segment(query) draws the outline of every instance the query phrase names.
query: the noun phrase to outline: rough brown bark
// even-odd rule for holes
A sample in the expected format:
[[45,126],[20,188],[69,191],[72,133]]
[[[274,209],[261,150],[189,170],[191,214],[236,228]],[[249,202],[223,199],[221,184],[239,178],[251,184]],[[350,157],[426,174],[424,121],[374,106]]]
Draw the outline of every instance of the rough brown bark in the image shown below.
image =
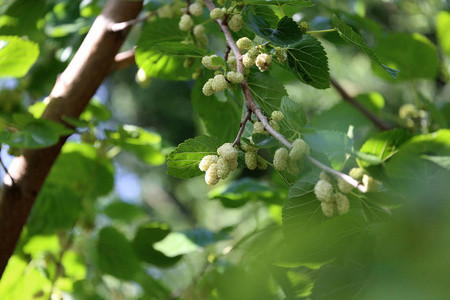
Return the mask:
[[[91,29],[71,62],[63,73],[58,78],[50,95],[51,100],[42,118],[60,122],[63,115],[77,119],[110,71],[115,56],[119,50],[128,32],[128,28],[118,32],[114,32],[110,29],[113,24],[135,19],[142,8],[142,1],[135,1],[109,0],[95,21]],[[62,137],[57,144],[49,148],[37,150],[28,150],[23,152],[22,156],[16,158],[11,165],[9,172],[16,184],[12,184],[10,177],[6,176],[0,196],[0,277],[3,272],[14,249],[37,196],[66,139]]]

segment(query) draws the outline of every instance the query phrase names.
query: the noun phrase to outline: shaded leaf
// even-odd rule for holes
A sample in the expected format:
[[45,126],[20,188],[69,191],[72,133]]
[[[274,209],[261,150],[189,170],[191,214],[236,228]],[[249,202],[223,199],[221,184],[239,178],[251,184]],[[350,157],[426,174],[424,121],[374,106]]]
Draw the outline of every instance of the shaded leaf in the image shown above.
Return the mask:
[[97,251],[97,264],[99,269],[103,272],[114,276],[120,279],[129,280],[133,278],[141,269],[139,262],[129,241],[122,234],[112,227],[105,227],[100,230],[96,247]]
[[266,19],[261,16],[257,15],[249,14],[247,18],[247,24],[253,32],[272,43],[273,45],[283,47],[287,47],[294,44],[299,41],[302,37],[302,33],[296,22],[294,22],[291,18],[283,17],[278,23],[276,29],[272,29],[269,23]]
[[191,44],[187,44],[179,42],[161,42],[153,45],[151,48],[155,51],[165,55],[175,56],[190,57],[202,57],[207,54],[206,50],[200,48],[196,46]]
[[337,29],[339,34],[343,39],[349,43],[354,45],[366,54],[370,59],[383,68],[388,74],[394,78],[397,78],[399,70],[394,69],[390,68],[382,63],[378,58],[373,50],[364,42],[363,38],[350,27],[337,17],[337,15],[333,14],[332,18],[333,26]]
[[292,73],[303,82],[318,89],[325,89],[330,87],[328,60],[325,50],[318,40],[310,35],[303,35],[300,41],[286,49],[288,66]]
[[138,218],[146,216],[146,213],[138,206],[128,203],[120,201],[114,201],[104,208],[103,212],[111,219],[120,220],[124,222],[130,222]]
[[249,87],[256,102],[260,107],[263,111],[266,116],[270,116],[271,113],[275,110],[279,110],[282,98],[288,95],[283,85],[280,81],[273,77],[264,73],[258,72],[252,74],[247,80]]

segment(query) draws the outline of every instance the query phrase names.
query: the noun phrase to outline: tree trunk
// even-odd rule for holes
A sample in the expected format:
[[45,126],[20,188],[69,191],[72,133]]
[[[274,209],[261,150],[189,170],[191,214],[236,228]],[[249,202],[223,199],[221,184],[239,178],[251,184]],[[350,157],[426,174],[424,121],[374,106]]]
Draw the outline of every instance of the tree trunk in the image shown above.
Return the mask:
[[[102,82],[107,76],[112,68],[114,58],[124,41],[128,33],[128,29],[117,32],[110,30],[113,24],[130,20],[136,18],[142,8],[142,1],[135,1],[109,0],[96,20],[73,59],[66,69],[58,78],[50,95],[51,100],[43,115],[44,118],[59,122],[63,116],[78,118]],[[0,196],[0,276],[2,275],[9,259],[13,253],[24,225],[41,188],[66,139],[62,137],[57,144],[49,148],[34,150],[25,150],[21,156],[14,159],[9,170],[10,175],[14,180],[14,185],[6,174]]]

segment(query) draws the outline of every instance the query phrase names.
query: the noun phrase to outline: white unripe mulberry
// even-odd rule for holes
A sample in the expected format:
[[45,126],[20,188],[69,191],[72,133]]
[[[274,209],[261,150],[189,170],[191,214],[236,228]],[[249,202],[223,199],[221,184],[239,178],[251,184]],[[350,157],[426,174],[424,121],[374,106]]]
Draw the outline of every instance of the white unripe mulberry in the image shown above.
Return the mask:
[[334,202],[322,202],[321,204],[321,208],[323,213],[326,217],[330,217],[334,216],[335,212],[335,206],[336,206]]
[[337,185],[339,189],[342,193],[346,194],[353,190],[354,187],[343,179],[339,177],[337,179]]
[[233,147],[231,143],[225,143],[217,149],[217,153],[221,156],[225,158],[226,160],[231,161],[237,160],[238,156],[238,150]]
[[280,111],[273,111],[271,115],[272,120],[274,120],[276,122],[281,122],[283,120],[284,116],[284,114]]
[[241,148],[246,152],[257,152],[258,150],[258,148],[254,147],[253,147],[250,145],[245,143],[241,143]]
[[229,163],[225,158],[221,157],[222,158],[219,158],[217,162],[218,168],[218,175],[219,179],[223,179],[227,178],[231,170],[230,171]]
[[237,63],[236,58],[233,54],[233,52],[230,52],[229,56],[228,57],[227,62],[229,66],[230,70],[235,71],[233,72],[237,72]]
[[359,168],[352,168],[349,173],[349,176],[358,181],[361,181],[363,177],[364,173],[363,169]]
[[222,9],[218,8],[214,8],[210,13],[210,18],[214,20],[219,19],[223,19],[224,17],[224,11]]
[[184,14],[181,18],[179,24],[179,26],[180,30],[184,31],[188,31],[191,30],[194,24],[194,23],[191,16],[186,14]]
[[292,161],[289,157],[287,164],[287,172],[288,172],[293,175],[298,175],[300,171],[300,170],[297,164],[297,161]]
[[213,93],[214,95],[213,82],[214,81],[211,77],[204,85],[202,89],[203,94],[206,96],[211,96]]
[[208,155],[203,157],[199,165],[200,170],[203,171],[207,171],[211,164],[216,163],[217,163],[218,159],[219,159],[217,155]]
[[274,130],[278,131],[280,130],[280,126],[279,125],[276,121],[272,120],[271,121],[270,119],[269,124]]
[[218,171],[218,164],[216,163],[212,163],[206,172],[205,177],[205,182],[209,185],[214,185],[218,183],[219,182]]
[[264,130],[264,125],[260,122],[258,121],[254,123],[253,135],[254,134],[269,134],[268,132]]
[[233,71],[231,71],[227,73],[227,77],[228,81],[229,81],[234,84],[240,84],[243,80],[244,77],[243,76],[241,73]]
[[419,116],[419,111],[415,105],[410,103],[409,103],[401,106],[399,110],[399,115],[401,119],[416,118]]
[[217,70],[221,67],[219,66],[213,66],[212,61],[213,58],[217,57],[217,55],[213,55],[209,56],[204,56],[201,61],[203,66],[208,69],[213,70]]
[[257,165],[258,165],[257,160],[257,153],[255,152],[246,152],[245,155],[245,163],[248,169],[252,170],[256,169]]
[[262,157],[258,156],[257,156],[257,168],[260,170],[266,170],[267,168],[267,163]]
[[204,34],[205,33],[205,29],[204,25],[200,24],[196,25],[193,29],[193,32],[196,37]]
[[286,60],[287,56],[287,54],[285,50],[283,48],[277,47],[275,53],[276,56],[278,61],[282,63]]
[[274,159],[273,162],[274,168],[278,171],[284,171],[282,170],[286,169],[287,163],[289,156],[288,150],[285,148],[281,148],[277,149],[274,155]]
[[217,75],[214,77],[212,85],[214,92],[221,92],[227,89],[228,85],[228,84],[224,76],[224,75],[219,74],[221,75]]
[[241,37],[236,43],[236,44],[240,50],[248,50],[252,48],[253,46],[253,42],[247,37]]
[[254,65],[256,60],[247,53],[242,56],[242,62],[244,66],[248,68],[253,66]]
[[228,26],[232,31],[237,32],[242,28],[243,24],[242,16],[239,14],[237,15],[233,15],[228,21]]
[[164,5],[159,8],[158,7],[157,13],[160,19],[161,18],[172,18],[174,14],[173,9],[169,4],[165,4],[167,5]]
[[379,183],[373,178],[367,175],[364,175],[362,181],[364,185],[365,186],[366,186],[368,192],[378,191]]
[[336,203],[337,212],[340,214],[344,214],[348,212],[349,210],[350,205],[349,200],[346,196],[340,193],[339,193],[334,196]]
[[255,46],[256,47],[252,47],[247,53],[251,58],[256,59],[260,52],[259,48]]
[[232,171],[236,170],[238,166],[238,162],[237,158],[234,160],[230,160],[228,161],[229,165],[230,171]]
[[298,160],[305,156],[305,155],[310,154],[310,149],[308,145],[304,140],[300,139],[296,139],[292,144],[292,147],[290,153],[290,158],[295,161],[296,160]]
[[314,188],[314,192],[316,196],[316,197],[319,201],[328,202],[332,202],[334,201],[333,192],[333,185],[328,182],[323,180],[319,180],[316,184]]
[[203,8],[201,4],[197,3],[194,3],[189,6],[189,11],[191,15],[196,16],[201,16],[203,13]]
[[269,70],[269,68],[271,64],[272,59],[272,55],[270,55],[262,53],[263,54],[259,54],[256,59],[256,64],[260,71],[263,72]]
[[330,183],[332,183],[333,182],[332,177],[327,174],[326,172],[322,171],[319,176],[319,179],[322,180],[326,181]]

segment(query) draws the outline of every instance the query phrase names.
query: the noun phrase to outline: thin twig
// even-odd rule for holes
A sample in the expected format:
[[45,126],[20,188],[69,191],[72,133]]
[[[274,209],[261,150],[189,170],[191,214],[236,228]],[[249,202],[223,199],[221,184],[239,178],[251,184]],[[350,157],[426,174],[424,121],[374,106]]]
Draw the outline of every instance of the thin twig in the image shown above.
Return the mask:
[[0,156],[0,164],[4,171],[7,176],[9,176],[10,180],[11,178],[12,185],[15,185],[15,182],[13,178],[8,171],[8,170],[4,164]]
[[155,15],[157,11],[153,11],[153,12],[145,14],[144,16],[131,20],[124,22],[116,23],[112,25],[111,26],[110,30],[113,32],[119,32],[128,28],[138,23],[146,21],[151,17]]
[[110,72],[113,72],[121,70],[127,67],[136,63],[135,58],[135,48],[122,52],[119,53],[115,56],[113,64],[111,65]]
[[379,129],[383,131],[389,130],[392,128],[391,127],[360,103],[355,99],[348,94],[347,92],[334,78],[330,77],[330,81],[334,88],[337,90],[344,100],[348,102],[349,104],[353,106],[362,113],[374,123]]
[[240,144],[240,138],[241,138],[245,128],[247,122],[251,119],[252,111],[249,109],[248,109],[245,116],[241,122],[240,125],[240,129],[236,138],[232,145],[233,145],[233,147]]
[[[267,117],[263,113],[260,108],[256,105],[245,77],[241,84],[246,101],[247,109],[252,111],[263,125],[265,130],[267,131],[281,143],[289,149],[292,149],[292,144],[281,134],[270,125]],[[235,42],[230,30],[225,22],[220,20],[214,20],[218,25],[225,36],[227,44],[235,54],[238,72],[244,75],[244,67],[242,61],[242,56]],[[359,190],[364,193],[367,192],[367,188],[359,182],[347,175],[333,169],[321,163],[309,155],[305,156],[314,164],[326,172],[341,178]],[[215,7],[211,0],[204,0],[206,6],[211,12]]]

